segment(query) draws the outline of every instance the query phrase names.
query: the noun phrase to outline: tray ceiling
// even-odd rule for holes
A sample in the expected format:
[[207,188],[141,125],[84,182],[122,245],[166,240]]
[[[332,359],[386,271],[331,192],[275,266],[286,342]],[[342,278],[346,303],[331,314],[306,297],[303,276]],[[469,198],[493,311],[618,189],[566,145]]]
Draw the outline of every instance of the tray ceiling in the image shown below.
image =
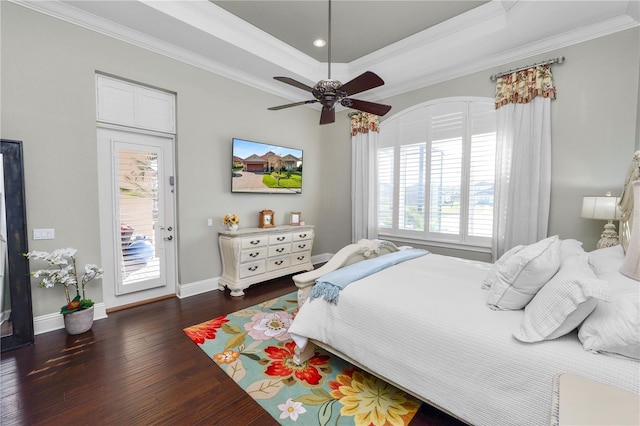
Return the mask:
[[[492,68],[640,25],[640,1],[572,1],[501,0],[485,1],[358,1],[334,0],[332,28],[332,77],[345,82],[367,70],[373,71],[385,80],[385,85],[367,92],[367,100],[374,101],[475,72]],[[306,93],[273,80],[273,76],[286,76],[311,85],[327,75],[326,48],[319,50],[311,45],[313,38],[327,36],[327,2],[314,0],[294,1],[146,1],[10,0],[15,3],[163,54],[296,102],[306,99]]]

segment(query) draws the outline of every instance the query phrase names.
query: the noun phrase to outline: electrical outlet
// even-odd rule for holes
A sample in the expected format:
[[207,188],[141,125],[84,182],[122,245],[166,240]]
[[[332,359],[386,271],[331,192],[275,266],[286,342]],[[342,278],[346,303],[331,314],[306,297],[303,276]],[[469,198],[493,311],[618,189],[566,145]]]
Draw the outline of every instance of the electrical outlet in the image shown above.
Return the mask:
[[33,232],[33,239],[36,240],[41,240],[54,239],[55,237],[55,230],[50,228],[48,229],[34,229]]
[[207,226],[209,226],[209,227],[213,226],[213,219],[211,218],[210,217],[207,221]]

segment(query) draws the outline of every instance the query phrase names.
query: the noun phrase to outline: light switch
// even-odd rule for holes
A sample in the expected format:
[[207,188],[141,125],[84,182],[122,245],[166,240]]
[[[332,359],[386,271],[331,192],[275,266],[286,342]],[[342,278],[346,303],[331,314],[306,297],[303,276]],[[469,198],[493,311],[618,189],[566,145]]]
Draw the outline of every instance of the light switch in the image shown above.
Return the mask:
[[55,237],[55,230],[51,228],[47,229],[34,229],[33,232],[33,239],[36,240],[54,239]]
[[207,224],[209,227],[213,226],[213,219],[211,218],[209,218],[207,222]]

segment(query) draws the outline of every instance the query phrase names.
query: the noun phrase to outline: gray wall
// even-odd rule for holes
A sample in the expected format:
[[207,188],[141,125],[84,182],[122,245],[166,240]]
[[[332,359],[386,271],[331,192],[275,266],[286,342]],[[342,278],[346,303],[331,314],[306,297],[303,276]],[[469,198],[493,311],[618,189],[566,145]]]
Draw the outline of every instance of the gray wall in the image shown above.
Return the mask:
[[[316,225],[317,235],[313,254],[331,253],[351,242],[350,191],[350,141],[347,111],[338,113],[334,125],[318,126],[319,112],[305,107],[276,112],[265,111],[268,106],[282,104],[284,100],[205,71],[6,2],[1,2],[1,74],[2,94],[1,137],[24,141],[29,236],[34,228],[56,228],[55,241],[29,241],[30,249],[47,250],[70,245],[79,249],[79,263],[96,263],[100,261],[96,159],[94,74],[96,70],[177,92],[177,147],[179,282],[185,284],[216,278],[221,272],[216,236],[221,218],[227,212],[239,213],[243,227],[258,225],[258,211],[268,207],[277,213],[277,223],[286,223],[289,211],[302,211],[305,222]],[[392,114],[405,108],[435,98],[460,95],[493,96],[494,87],[487,77],[492,73],[563,54],[568,61],[553,68],[559,96],[553,105],[553,172],[550,234],[583,240],[587,249],[593,248],[604,223],[579,218],[582,195],[612,190],[618,194],[637,139],[639,45],[638,28],[584,43],[384,100],[393,106]],[[305,156],[304,187],[302,196],[231,194],[227,170],[233,136],[302,148]],[[57,312],[63,298],[61,291],[33,288],[35,316]],[[96,301],[103,301],[100,286],[93,286],[87,295]],[[215,227],[205,226],[209,216],[215,218]],[[612,76],[605,86],[600,82],[604,75]]]
[[[320,166],[326,161],[330,165],[331,150],[325,149],[335,144],[333,134],[349,133],[345,123],[328,131],[328,144],[318,129],[319,111],[301,107],[277,112],[267,111],[267,107],[284,103],[283,99],[218,76],[205,71],[7,2],[1,2],[1,30],[2,138],[22,140],[24,144],[28,235],[35,228],[55,228],[55,240],[29,241],[29,249],[46,250],[69,246],[77,248],[79,263],[100,263],[100,256],[94,74],[96,70],[169,90],[177,93],[177,139],[176,146],[178,213],[179,283],[186,284],[214,278],[221,274],[217,237],[223,215],[232,211],[240,216],[242,227],[258,226],[258,211],[267,208],[276,211],[276,224],[288,223],[289,211],[301,211],[306,222],[311,224],[332,222],[322,212],[324,189]],[[231,194],[229,170],[231,155],[231,140],[234,136],[304,149],[304,186],[302,195]],[[44,289],[33,286],[34,316],[57,312],[65,299],[61,289]],[[335,252],[343,242],[339,237],[334,244],[331,231],[318,233],[316,250]],[[87,296],[98,302],[103,301],[101,285],[92,285]],[[207,227],[207,218],[214,218],[215,227]]]

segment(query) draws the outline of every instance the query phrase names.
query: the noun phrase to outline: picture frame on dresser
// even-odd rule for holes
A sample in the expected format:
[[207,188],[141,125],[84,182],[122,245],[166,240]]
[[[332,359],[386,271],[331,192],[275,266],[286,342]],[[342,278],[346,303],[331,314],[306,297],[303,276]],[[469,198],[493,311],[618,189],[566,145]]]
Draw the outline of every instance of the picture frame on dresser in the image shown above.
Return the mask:
[[259,221],[259,228],[266,228],[275,227],[274,220],[274,212],[271,210],[266,209],[261,211],[260,210]]
[[290,212],[290,219],[289,224],[293,226],[297,226],[300,225],[301,217],[301,212]]

